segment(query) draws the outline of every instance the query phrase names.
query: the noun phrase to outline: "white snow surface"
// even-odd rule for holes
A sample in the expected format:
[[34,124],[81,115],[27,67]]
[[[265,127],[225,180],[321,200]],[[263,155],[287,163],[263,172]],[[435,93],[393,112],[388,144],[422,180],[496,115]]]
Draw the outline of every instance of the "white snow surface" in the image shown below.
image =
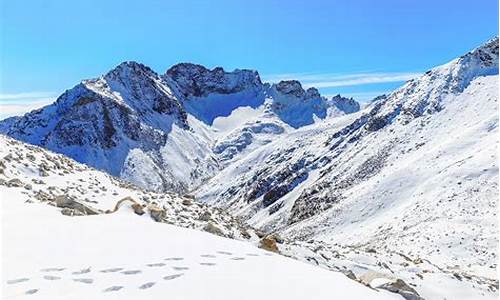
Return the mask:
[[[269,232],[276,232],[288,239],[323,243],[333,248],[328,252],[346,251],[348,270],[363,262],[361,257],[353,255],[352,251],[368,251],[368,256],[387,265],[384,271],[398,270],[395,274],[404,280],[413,283],[424,298],[471,299],[492,299],[498,297],[497,261],[498,255],[498,94],[498,38],[449,63],[431,70],[420,78],[409,81],[403,87],[371,104],[360,112],[299,128],[247,154],[223,170],[195,192],[198,198],[211,204],[226,208],[245,219],[252,225]],[[340,261],[315,256],[315,260],[332,267]],[[393,258],[401,255],[413,263],[394,263]],[[434,267],[435,273],[418,264],[421,260]],[[367,263],[364,268],[378,269],[377,263]],[[301,256],[292,249],[290,255]]]
[[[344,299],[402,299],[394,293],[370,289],[338,272],[333,272],[257,248],[251,243],[222,237],[184,227],[199,228],[204,225],[199,215],[210,211],[212,220],[226,235],[245,240],[236,233],[241,230],[231,217],[218,210],[195,203],[185,204],[186,199],[172,194],[156,194],[135,188],[105,174],[82,165],[61,155],[51,153],[43,149],[0,136],[1,149],[0,196],[2,210],[1,299],[165,299],[266,299],[270,298],[303,299],[312,295],[317,299],[330,299],[333,294]],[[98,209],[110,209],[122,196],[131,196],[140,202],[157,202],[169,211],[169,224],[154,222],[147,213],[138,217],[127,204],[115,213],[84,216],[67,216],[62,214],[51,199],[58,195],[68,195],[89,206]]]
[[[332,295],[345,299],[402,299],[387,292],[371,290],[337,272],[332,272],[261,250],[247,243],[218,237],[210,234],[154,222],[147,217],[138,218],[126,211],[113,215],[91,216],[77,219],[63,216],[44,204],[24,204],[20,193],[9,193],[9,199],[2,199],[4,240],[8,241],[3,248],[3,270],[2,295],[4,299],[163,299],[255,299],[303,299],[313,295],[315,299],[331,299]],[[27,279],[26,281],[15,283],[18,279]],[[87,269],[89,273],[75,274],[83,271]],[[114,287],[120,290],[108,291]],[[75,280],[93,281],[89,283]]]
[[[138,130],[147,143],[138,143],[126,135],[121,146],[108,153],[106,145],[114,140],[104,139],[83,121],[66,126],[56,126],[53,117],[70,102],[47,107],[41,112],[35,112],[20,120],[5,120],[0,127],[4,133],[9,128],[26,129],[28,142],[41,143],[44,131],[72,132],[65,129],[85,128],[85,134],[70,137],[96,137],[104,146],[104,151],[72,146],[64,149],[74,156],[85,155],[99,162],[95,167],[121,171],[111,172],[146,188],[163,190],[167,187],[183,192],[188,191],[207,204],[221,208],[266,232],[281,236],[280,252],[285,255],[330,270],[343,272],[372,287],[402,279],[426,299],[498,299],[497,259],[498,255],[498,37],[457,59],[429,71],[388,95],[378,98],[358,112],[348,114],[328,105],[315,89],[304,91],[297,81],[285,81],[275,85],[261,85],[257,73],[228,73],[219,68],[212,70],[188,64],[178,66],[178,86],[171,84],[173,74],[159,77],[143,66],[138,69],[147,75],[146,85],[141,84],[139,90],[147,99],[148,107],[134,107],[137,96],[134,81],[122,83],[113,77],[110,92],[101,80],[91,81],[92,87],[79,85],[72,90],[79,95],[82,89],[89,89],[118,105],[112,116],[131,107],[143,117]],[[206,209],[217,215],[217,225],[224,229],[224,235],[244,240],[243,227],[222,210],[196,204],[180,217],[181,197],[147,193],[146,197],[154,196],[174,211],[171,223],[185,227],[202,228],[207,223],[198,219]],[[134,237],[142,246],[153,239],[149,232],[188,238],[185,229],[146,226],[165,226],[134,216],[145,233]],[[125,229],[132,225],[122,220],[130,216],[120,213],[115,215],[85,217],[85,222],[98,224],[104,218]],[[77,101],[86,105],[77,115],[106,112],[104,108],[84,98]],[[169,113],[163,116],[155,110],[158,93],[166,96]],[[24,168],[19,163],[10,178],[16,174],[38,176],[37,166]],[[210,79],[201,88],[188,76],[192,71]],[[103,193],[92,206],[112,205]],[[82,192],[74,178],[71,186],[82,195],[94,189],[92,185]],[[71,191],[54,183],[55,193]],[[155,247],[148,247],[156,260],[161,255]],[[35,191],[28,188],[20,197],[33,196]],[[66,222],[62,215],[48,222]],[[337,98],[340,104],[350,105],[350,100]],[[269,282],[263,277],[254,282],[258,285]],[[132,122],[127,114],[119,124]],[[146,263],[134,257],[134,266]],[[283,290],[285,296],[312,294],[288,293]],[[105,118],[97,127],[107,128]],[[228,82],[217,80],[225,76],[232,79]],[[247,294],[268,298],[268,294]],[[126,245],[126,241],[118,241],[116,245]],[[275,281],[277,292],[281,283]],[[335,286],[342,292],[345,286]],[[292,281],[293,288],[301,285]],[[233,279],[228,279],[232,290]],[[187,273],[177,280],[189,277]]]

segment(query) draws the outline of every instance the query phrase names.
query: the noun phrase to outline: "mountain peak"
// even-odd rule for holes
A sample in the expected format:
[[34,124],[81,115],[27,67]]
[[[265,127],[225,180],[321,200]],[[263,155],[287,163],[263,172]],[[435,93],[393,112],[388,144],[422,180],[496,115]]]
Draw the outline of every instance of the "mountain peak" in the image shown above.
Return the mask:
[[302,86],[300,82],[297,80],[283,80],[276,84],[275,86],[276,90],[281,93],[287,95],[292,95],[298,97],[302,97],[305,95],[305,91]]
[[172,79],[179,87],[182,90],[185,97],[193,96],[198,97],[205,96],[211,93],[226,94],[234,93],[251,88],[260,88],[262,84],[258,71],[245,69],[236,69],[231,72],[227,72],[221,67],[216,67],[210,70],[201,65],[190,63],[180,63],[173,66],[167,70],[164,76]]
[[360,105],[357,101],[352,98],[350,98],[344,97],[339,94],[336,94],[338,95],[332,97],[330,101],[331,104],[336,107],[340,110],[347,114],[356,112],[360,110]]
[[315,98],[320,98],[321,96],[318,89],[313,87],[311,87],[306,90],[306,98],[310,98],[308,99]]
[[487,67],[485,68],[492,67],[497,68],[497,74],[498,72],[498,68],[499,46],[499,40],[498,36],[489,40],[480,46],[476,48],[458,59],[462,62],[468,62],[473,61],[478,64],[482,67]]
[[128,77],[132,75],[138,76],[145,75],[149,77],[153,76],[154,78],[159,76],[152,69],[145,65],[141,63],[134,61],[124,61],[118,65],[110,71],[104,75],[104,78],[109,79]]

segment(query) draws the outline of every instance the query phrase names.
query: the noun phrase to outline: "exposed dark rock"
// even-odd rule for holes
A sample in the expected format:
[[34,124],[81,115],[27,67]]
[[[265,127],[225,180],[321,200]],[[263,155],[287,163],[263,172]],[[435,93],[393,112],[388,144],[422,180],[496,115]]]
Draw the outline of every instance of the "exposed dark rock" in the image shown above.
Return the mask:
[[358,280],[357,279],[354,273],[350,270],[341,270],[342,273],[350,279],[354,280]]
[[24,186],[24,184],[21,180],[17,178],[14,178],[10,180],[5,184],[9,187],[20,187]]
[[279,186],[277,187],[272,189],[265,194],[264,193],[262,204],[266,207],[271,205],[272,204],[287,193],[288,193],[289,190],[287,186]]
[[347,114],[353,113],[359,111],[360,109],[360,104],[352,98],[349,98],[343,97],[339,94],[337,95],[332,97],[330,101],[330,103],[341,111]]
[[378,288],[387,290],[394,293],[400,294],[404,299],[409,300],[423,300],[423,298],[411,287],[402,280],[398,278],[395,282],[386,283],[378,287]]
[[205,211],[204,212],[200,214],[199,219],[199,220],[208,222],[209,221],[211,220],[211,213],[207,210]]
[[156,221],[156,222],[160,222],[164,220],[165,219],[167,215],[165,210],[156,205],[152,204],[151,204],[147,206],[148,210],[148,211],[152,219]]
[[209,70],[203,66],[189,63],[181,63],[173,66],[166,72],[166,76],[170,77],[179,86],[179,90],[183,93],[184,97],[188,97],[192,96],[197,97],[205,96],[211,93],[227,94],[239,92],[245,89],[263,86],[258,73],[252,70],[236,70],[232,72],[227,72],[223,69],[219,67]]
[[203,230],[216,235],[220,236],[225,237],[225,236],[222,230],[211,222],[208,222],[206,226],[203,229]]
[[87,206],[76,201],[70,197],[65,195],[61,195],[54,198],[57,207],[72,209],[81,212],[82,214],[89,215],[94,215],[99,214],[99,211],[93,208]]
[[83,216],[86,215],[82,212],[78,210],[65,207],[61,211],[62,214],[68,216]]
[[[301,83],[299,81],[295,80],[283,80],[276,84],[276,90],[281,93],[287,95],[292,95],[296,97],[304,97],[306,93],[302,87]],[[309,93],[313,94],[315,93],[311,92]]]

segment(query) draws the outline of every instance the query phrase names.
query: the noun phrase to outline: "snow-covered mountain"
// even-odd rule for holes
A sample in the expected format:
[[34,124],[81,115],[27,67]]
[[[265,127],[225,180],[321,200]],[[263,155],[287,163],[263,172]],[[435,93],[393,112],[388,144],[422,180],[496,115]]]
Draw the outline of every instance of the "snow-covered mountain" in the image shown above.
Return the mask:
[[198,198],[211,204],[226,208],[247,220],[249,224],[268,232],[278,232],[281,236],[294,240],[320,241],[330,245],[368,249],[379,254],[374,256],[390,265],[383,257],[388,253],[400,253],[414,260],[426,260],[444,270],[453,270],[458,274],[457,278],[496,278],[498,233],[497,211],[498,191],[497,137],[498,131],[498,37],[461,57],[429,71],[390,94],[377,100],[362,111],[295,130],[255,150],[223,170],[195,192]]
[[[240,299],[273,298],[302,299],[313,292],[315,299],[328,299],[334,294],[353,299],[402,299],[386,288],[370,289],[338,272],[331,272],[257,248],[253,241],[258,240],[255,231],[222,211],[174,194],[158,194],[140,189],[68,158],[0,135],[0,195],[2,202],[2,298],[31,299],[162,299],[166,296],[170,299]],[[129,197],[138,203],[138,207],[130,200],[123,202],[117,211],[109,213],[120,199]],[[304,281],[304,276],[312,280]]]
[[[255,148],[289,129],[295,129],[325,118],[327,109],[334,109],[342,115],[356,110],[356,104],[348,106],[328,102],[313,87],[305,91],[298,81],[285,81],[272,85],[262,83],[257,72],[249,70],[236,70],[228,73],[221,68],[209,70],[199,65],[184,63],[173,66],[163,75],[159,75],[146,66],[133,62],[125,62],[98,79],[85,80],[59,97],[55,103],[20,117],[10,118],[0,122],[0,131],[17,139],[55,151],[149,189],[159,191],[188,191],[218,173],[225,161],[232,158],[252,144]],[[213,123],[227,125],[223,131]],[[251,114],[241,114],[241,110],[250,110]]]
[[[61,95],[55,103],[40,110],[0,122],[0,131],[14,138],[61,153],[150,190],[188,192],[203,204],[172,194],[166,195],[140,189],[131,196],[163,208],[163,213],[153,209],[147,215],[184,227],[202,229],[228,237],[256,242],[266,235],[277,242],[280,253],[345,275],[374,288],[396,291],[407,299],[494,299],[498,297],[497,261],[498,225],[496,213],[498,206],[498,37],[444,65],[432,69],[393,92],[376,98],[361,110],[357,102],[339,95],[327,100],[314,88],[304,89],[298,81],[290,80],[273,84],[263,83],[257,72],[248,70],[224,71],[186,63],[175,65],[161,76],[139,63],[125,62],[101,78],[85,81]],[[95,181],[82,191],[81,176],[71,177],[55,164],[47,169],[48,153],[34,159],[22,154],[30,147],[4,137],[2,142],[12,146],[7,162],[15,161],[15,168],[2,168],[7,179],[0,182],[20,199],[41,199],[32,184],[20,178],[26,177],[38,185],[37,176],[54,173],[59,176],[43,192],[53,198],[60,193],[69,193],[85,206],[63,210],[65,214],[99,214],[88,218],[106,229],[101,213],[118,199],[105,193],[100,198],[98,183],[112,181],[96,170]],[[114,190],[121,197],[131,193],[105,183],[104,190]],[[189,235],[184,231],[160,229],[167,235]],[[68,187],[61,188],[55,183],[66,179]],[[151,237],[141,236],[140,242],[147,243]],[[158,232],[145,224],[144,231]],[[18,243],[12,254],[25,246]],[[89,199],[92,189],[97,199]],[[121,213],[107,217],[121,218]],[[116,244],[130,245],[122,240]]]

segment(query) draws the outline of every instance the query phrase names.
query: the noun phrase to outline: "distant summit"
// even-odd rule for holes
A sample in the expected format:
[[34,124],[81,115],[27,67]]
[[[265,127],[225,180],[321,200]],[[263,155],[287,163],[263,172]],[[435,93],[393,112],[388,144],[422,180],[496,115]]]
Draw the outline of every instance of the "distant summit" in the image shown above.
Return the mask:
[[[56,102],[41,109],[28,113],[21,117],[13,117],[0,122],[0,131],[20,140],[45,147],[53,151],[62,153],[81,162],[128,180],[148,189],[185,191],[197,186],[220,170],[222,161],[229,157],[233,157],[259,140],[258,136],[267,135],[267,129],[256,128],[273,128],[276,137],[287,129],[299,128],[325,118],[329,104],[314,87],[305,91],[298,81],[284,81],[274,85],[262,82],[257,71],[239,69],[229,72],[219,67],[210,70],[203,66],[190,63],[175,64],[161,76],[147,66],[133,61],[125,61],[100,77],[83,81],[57,98]],[[231,128],[236,131],[226,142],[212,125],[216,118],[231,118],[233,111],[248,108],[260,112],[261,118],[239,121]],[[266,122],[267,126],[257,125],[251,139],[247,139],[244,146],[233,147],[232,143],[240,143],[233,138],[240,139],[236,132],[247,135],[245,122]],[[225,145],[223,154],[221,143]]]

